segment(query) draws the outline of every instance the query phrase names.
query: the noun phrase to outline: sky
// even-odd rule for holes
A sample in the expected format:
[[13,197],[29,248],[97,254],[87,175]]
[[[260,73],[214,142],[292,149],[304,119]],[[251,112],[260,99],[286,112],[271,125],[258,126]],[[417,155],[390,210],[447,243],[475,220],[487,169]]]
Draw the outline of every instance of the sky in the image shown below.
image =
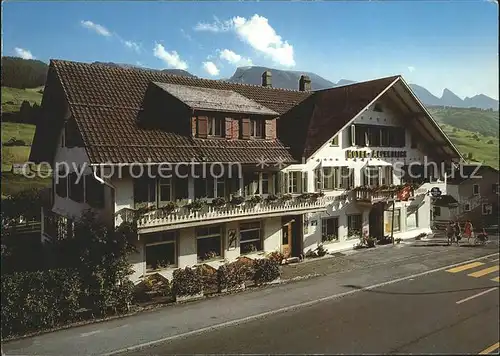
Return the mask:
[[448,88],[462,98],[482,93],[498,100],[498,3],[492,0],[350,2],[288,1],[153,2],[144,0],[123,2],[116,1],[102,2],[31,2],[12,1],[2,2],[2,55],[37,59],[47,62],[51,59],[62,59],[86,62],[100,61],[131,64],[155,69],[172,68],[184,69],[197,76],[216,79],[230,78],[238,66],[257,65],[280,69],[313,72],[333,82],[343,79],[359,81],[399,74],[408,82],[423,86],[439,98],[444,88]]

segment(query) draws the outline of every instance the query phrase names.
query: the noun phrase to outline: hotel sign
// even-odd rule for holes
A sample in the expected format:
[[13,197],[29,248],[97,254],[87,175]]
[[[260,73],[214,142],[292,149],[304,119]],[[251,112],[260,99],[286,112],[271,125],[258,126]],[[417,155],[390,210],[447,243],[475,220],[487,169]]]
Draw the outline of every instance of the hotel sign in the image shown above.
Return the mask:
[[346,157],[347,159],[351,158],[405,158],[408,152],[404,151],[370,151],[372,152],[357,150],[347,150],[346,153]]

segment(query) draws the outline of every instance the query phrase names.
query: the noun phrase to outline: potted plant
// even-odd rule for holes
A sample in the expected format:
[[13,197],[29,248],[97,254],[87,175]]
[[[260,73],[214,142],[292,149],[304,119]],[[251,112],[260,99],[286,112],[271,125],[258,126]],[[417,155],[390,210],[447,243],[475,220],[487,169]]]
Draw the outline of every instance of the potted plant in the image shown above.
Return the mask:
[[337,241],[339,237],[334,234],[328,234],[323,236],[323,241],[326,242]]
[[242,204],[245,200],[245,198],[241,196],[233,196],[231,200],[231,204],[238,206]]
[[250,196],[249,202],[253,203],[254,204],[258,204],[262,201],[262,197],[259,195],[255,195],[251,197]]
[[375,243],[376,239],[370,236],[371,237],[366,237],[365,240],[367,247],[370,248],[375,247]]
[[204,201],[199,199],[195,199],[192,203],[188,204],[188,206],[189,210],[194,211],[199,211],[205,206],[205,202]]
[[170,201],[165,204],[167,205],[162,206],[160,209],[168,214],[178,210],[178,206],[176,202],[172,201]]
[[279,198],[280,201],[284,202],[289,201],[293,199],[293,196],[290,194],[282,194]]
[[277,196],[274,194],[270,194],[265,198],[267,199],[265,199],[267,203],[273,203],[277,201],[278,201],[278,196]]
[[402,240],[401,238],[396,238],[395,241],[398,245]]
[[212,206],[220,208],[221,207],[225,206],[226,202],[224,198],[220,197],[217,197],[213,199],[211,203],[212,205]]

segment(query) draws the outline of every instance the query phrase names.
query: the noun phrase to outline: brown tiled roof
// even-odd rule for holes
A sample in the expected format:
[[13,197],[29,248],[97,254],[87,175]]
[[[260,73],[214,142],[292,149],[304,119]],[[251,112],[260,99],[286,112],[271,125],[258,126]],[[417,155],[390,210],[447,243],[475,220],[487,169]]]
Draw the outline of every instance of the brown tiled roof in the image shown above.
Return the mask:
[[227,90],[204,88],[189,86],[154,82],[153,83],[172,96],[173,96],[187,105],[192,109],[198,110],[223,112],[230,113],[240,113],[262,115],[277,117],[279,114],[272,110],[231,90]]
[[385,89],[400,76],[393,76],[384,78],[337,87],[318,91],[280,117],[278,121],[278,130],[280,138],[285,145],[291,146],[291,152],[296,159],[303,157],[309,157],[372,101]]
[[[206,161],[252,163],[257,163],[261,157],[270,162],[284,161],[288,163],[295,161],[286,147],[278,140],[200,140],[157,129],[145,129],[138,126],[136,120],[141,110],[145,92],[150,82],[155,82],[233,91],[265,107],[282,114],[308,97],[311,93],[210,80],[172,75],[156,71],[105,66],[100,64],[90,64],[58,60],[51,60],[48,72],[55,72],[58,83],[62,88],[70,110],[71,116],[75,119],[91,162],[96,163],[167,162],[182,162],[205,157]],[[47,146],[55,145],[56,133],[35,139],[30,160],[48,160],[53,149]],[[56,131],[62,124],[53,122],[48,117],[38,127],[53,127],[52,131]]]

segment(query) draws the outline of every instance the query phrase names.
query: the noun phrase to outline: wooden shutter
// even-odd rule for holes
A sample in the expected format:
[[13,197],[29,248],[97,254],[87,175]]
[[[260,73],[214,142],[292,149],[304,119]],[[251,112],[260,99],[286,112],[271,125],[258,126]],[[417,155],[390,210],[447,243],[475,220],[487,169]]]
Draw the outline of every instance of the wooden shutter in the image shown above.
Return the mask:
[[355,184],[355,169],[353,168],[349,168],[349,176],[348,185],[348,189],[354,188]]
[[240,123],[242,127],[241,128],[241,138],[244,139],[249,139],[250,137],[250,119],[248,118],[244,118],[243,120],[242,118]]
[[364,167],[360,169],[360,185],[363,186],[368,184],[367,179],[366,171],[366,167]]
[[309,172],[306,171],[302,172],[302,191],[303,193],[307,193],[308,191],[308,173]]
[[269,140],[274,138],[274,134],[273,125],[274,120],[265,120],[265,139]]
[[231,139],[232,137],[232,121],[234,121],[230,118],[225,118],[225,136],[227,139]]
[[192,137],[196,137],[197,135],[197,117],[195,116],[191,118],[191,129]]
[[340,169],[340,173],[341,177],[340,182],[340,188],[344,189],[348,189],[349,176],[348,178],[349,171],[348,167],[344,166],[343,165]]
[[350,132],[350,144],[351,146],[355,146],[356,144],[356,132],[355,125],[351,125]]
[[198,119],[198,137],[201,138],[207,138],[208,130],[208,118],[205,116],[199,116]]

